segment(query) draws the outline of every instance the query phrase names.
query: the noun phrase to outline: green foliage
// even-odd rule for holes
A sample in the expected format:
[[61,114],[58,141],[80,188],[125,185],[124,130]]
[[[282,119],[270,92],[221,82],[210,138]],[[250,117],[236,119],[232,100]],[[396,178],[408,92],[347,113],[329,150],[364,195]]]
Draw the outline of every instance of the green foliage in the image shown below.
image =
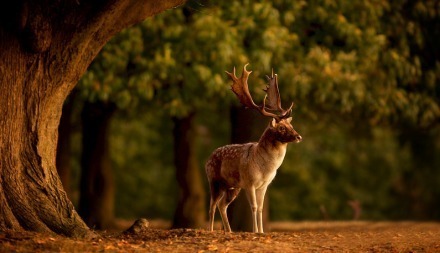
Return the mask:
[[146,21],[142,24],[146,45],[151,51],[148,57],[155,60],[151,62],[150,69],[155,81],[162,84],[161,89],[157,91],[157,97],[169,113],[174,116],[184,116],[193,111],[209,106],[227,94],[227,85],[224,81],[223,66],[232,65],[233,55],[237,50],[234,28],[224,24],[217,14],[217,10],[213,10],[212,15],[204,15],[189,13],[183,8]]
[[[285,1],[275,1],[274,5],[280,10],[280,21],[293,34],[300,38],[301,44],[291,49],[283,59],[284,64],[279,67],[279,74],[283,79],[294,80],[290,95],[302,103],[302,108],[313,114],[319,108],[331,112],[346,114],[359,114],[374,123],[412,124],[422,126],[433,125],[440,116],[440,111],[434,83],[438,83],[438,65],[434,62],[423,67],[420,50],[426,50],[434,44],[423,42],[423,37],[436,37],[423,32],[425,23],[438,27],[438,14],[416,11],[413,6],[427,11],[429,4],[421,1],[411,2],[364,1],[353,3],[342,1],[323,1],[301,2],[290,4]],[[430,48],[435,50],[433,54],[438,54],[438,49]],[[418,15],[418,19],[411,18]]]
[[123,31],[104,47],[81,80],[79,84],[79,88],[84,99],[92,101],[99,101],[115,103],[121,109],[132,108],[141,102],[151,100],[154,94],[154,89],[157,88],[157,84],[151,81],[150,73],[147,71],[147,59],[140,56],[144,50],[141,27],[134,27]]
[[[191,2],[182,8],[151,18],[140,25],[126,30],[108,43],[81,82],[82,93],[89,99],[109,100],[124,108],[155,97],[171,115],[183,116],[191,112],[210,105],[229,101],[233,97],[229,94],[225,80],[224,70],[250,62],[254,73],[251,77],[251,88],[258,98],[262,97],[261,88],[264,84],[264,74],[270,73],[272,66],[279,75],[284,98],[293,98],[301,103],[301,109],[313,115],[318,109],[349,116],[355,114],[370,120],[372,124],[385,123],[417,125],[427,127],[435,123],[440,116],[437,84],[440,77],[440,68],[435,57],[439,51],[434,46],[438,36],[430,36],[428,28],[438,28],[438,13],[430,11],[430,2],[417,1],[413,2],[364,1],[353,3],[342,1],[298,1],[294,2],[279,0],[270,2],[235,1],[231,3],[217,3],[206,1],[200,3],[212,7],[192,12],[197,2]],[[432,49],[434,56],[420,54]]]

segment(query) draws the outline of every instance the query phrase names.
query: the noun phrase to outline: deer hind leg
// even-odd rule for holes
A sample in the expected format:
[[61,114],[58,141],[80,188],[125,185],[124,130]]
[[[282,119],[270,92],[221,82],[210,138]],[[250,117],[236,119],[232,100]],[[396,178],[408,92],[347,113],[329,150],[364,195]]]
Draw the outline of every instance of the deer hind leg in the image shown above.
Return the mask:
[[209,219],[209,231],[213,231],[214,227],[214,220],[216,208],[220,200],[224,194],[224,191],[221,191],[220,184],[216,183],[218,182],[213,182],[211,183],[210,184],[210,197]]
[[235,199],[238,195],[241,189],[239,188],[233,188],[227,190],[222,198],[219,203],[219,209],[223,224],[224,228],[226,232],[232,232],[227,215],[227,208],[231,202],[235,200]]

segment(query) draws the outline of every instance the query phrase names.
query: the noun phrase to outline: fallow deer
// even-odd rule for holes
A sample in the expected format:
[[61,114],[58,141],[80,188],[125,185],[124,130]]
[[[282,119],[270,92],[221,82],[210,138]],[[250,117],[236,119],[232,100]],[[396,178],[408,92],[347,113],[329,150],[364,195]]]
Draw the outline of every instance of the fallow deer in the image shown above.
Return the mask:
[[278,85],[277,75],[266,76],[269,82],[265,90],[266,95],[261,106],[255,104],[250,94],[247,81],[251,71],[246,70],[247,63],[243,68],[242,76],[237,79],[234,66],[233,73],[226,72],[232,81],[232,90],[245,107],[255,109],[263,115],[272,118],[271,121],[258,142],[254,143],[226,145],[215,150],[208,160],[205,167],[210,187],[211,193],[209,215],[209,230],[213,231],[215,211],[218,205],[225,232],[231,232],[227,214],[227,207],[237,196],[242,188],[245,191],[252,211],[253,232],[263,233],[262,214],[264,198],[267,188],[274,178],[277,170],[282,163],[286,152],[288,142],[299,142],[303,139],[293,128],[291,124],[292,119],[290,116],[293,104],[286,110],[282,109]]

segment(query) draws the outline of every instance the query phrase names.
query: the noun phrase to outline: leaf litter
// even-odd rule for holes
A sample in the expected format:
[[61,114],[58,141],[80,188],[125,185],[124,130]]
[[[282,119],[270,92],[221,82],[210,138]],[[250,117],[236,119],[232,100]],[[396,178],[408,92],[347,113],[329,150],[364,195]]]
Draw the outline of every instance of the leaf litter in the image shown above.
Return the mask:
[[435,222],[315,222],[303,223],[291,223],[289,231],[284,226],[282,231],[275,229],[271,232],[263,234],[257,234],[246,232],[240,232],[226,233],[220,230],[210,232],[203,229],[167,229],[149,228],[134,234],[130,234],[118,232],[97,232],[101,237],[93,239],[76,239],[59,236],[28,232],[0,231],[0,252],[200,252],[270,252],[440,252],[440,224]]

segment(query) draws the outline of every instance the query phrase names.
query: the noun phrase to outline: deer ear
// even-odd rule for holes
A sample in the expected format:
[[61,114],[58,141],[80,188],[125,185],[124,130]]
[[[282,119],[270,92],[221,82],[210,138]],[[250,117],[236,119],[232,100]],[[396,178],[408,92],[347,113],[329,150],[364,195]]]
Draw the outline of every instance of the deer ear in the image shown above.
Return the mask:
[[289,123],[291,123],[292,119],[292,117],[290,117],[285,120]]
[[275,127],[276,125],[276,120],[274,117],[273,120],[271,122],[271,127]]

